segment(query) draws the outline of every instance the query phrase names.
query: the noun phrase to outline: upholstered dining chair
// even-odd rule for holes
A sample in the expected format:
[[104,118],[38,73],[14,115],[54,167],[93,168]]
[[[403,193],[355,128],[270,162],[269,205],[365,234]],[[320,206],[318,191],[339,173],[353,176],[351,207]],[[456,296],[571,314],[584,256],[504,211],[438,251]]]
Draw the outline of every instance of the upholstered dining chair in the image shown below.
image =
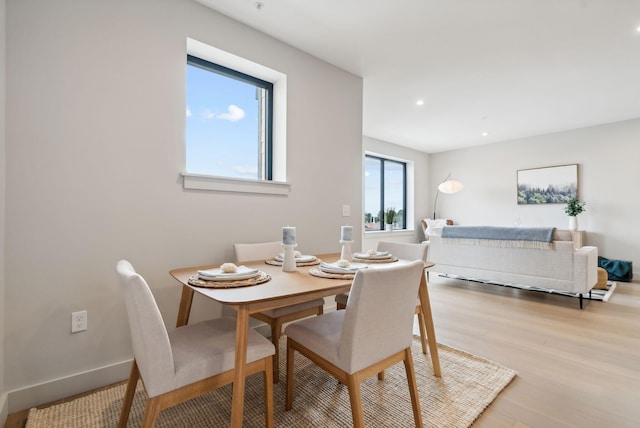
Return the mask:
[[[412,243],[404,243],[385,241],[379,241],[377,247],[377,251],[387,251],[400,259],[409,260],[421,260],[424,262],[427,258],[428,246],[424,244]],[[418,297],[416,302],[415,313],[418,317],[421,341],[423,353],[427,355],[427,337],[424,316],[422,312],[422,308]],[[337,309],[345,309],[349,293],[347,292],[336,295],[335,300]]]
[[[250,315],[254,318],[266,323],[270,326],[271,334],[271,340],[275,347],[273,370],[274,383],[279,382],[279,340],[281,336],[283,324],[288,322],[315,315],[319,315],[323,313],[324,299],[321,298],[310,301],[257,313]],[[273,257],[283,251],[282,243],[278,241],[269,242],[244,244],[234,244],[235,257],[237,262],[260,260],[265,260]]]
[[293,404],[294,376],[294,355],[296,350],[333,376],[341,383],[348,386],[354,427],[363,427],[364,420],[359,383],[375,374],[400,361],[404,362],[416,427],[423,427],[411,349],[412,339],[412,326],[416,299],[424,265],[422,261],[416,260],[409,263],[386,268],[361,270],[355,275],[345,310],[335,311],[289,324],[284,330],[287,336],[286,409],[291,411]]
[[[146,404],[142,427],[154,427],[160,411],[225,385],[234,381],[236,321],[232,318],[219,318],[181,327],[171,332],[167,331],[157,304],[146,281],[134,269],[128,261],[122,260],[117,263],[117,271],[122,288],[129,322],[134,357],[119,421],[119,428],[126,427],[138,379],[141,378],[148,398]],[[255,331],[249,329],[247,352],[247,375],[264,371],[264,383],[265,425],[273,428],[273,398],[272,369],[274,348],[271,342]]]

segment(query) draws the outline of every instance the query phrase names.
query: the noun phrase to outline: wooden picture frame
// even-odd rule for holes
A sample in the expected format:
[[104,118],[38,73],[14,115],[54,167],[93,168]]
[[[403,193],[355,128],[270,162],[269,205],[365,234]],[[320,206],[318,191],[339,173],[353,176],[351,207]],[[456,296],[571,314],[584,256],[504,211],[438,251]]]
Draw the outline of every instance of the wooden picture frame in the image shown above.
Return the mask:
[[517,172],[517,205],[567,203],[570,199],[578,197],[578,164],[565,165],[519,170]]

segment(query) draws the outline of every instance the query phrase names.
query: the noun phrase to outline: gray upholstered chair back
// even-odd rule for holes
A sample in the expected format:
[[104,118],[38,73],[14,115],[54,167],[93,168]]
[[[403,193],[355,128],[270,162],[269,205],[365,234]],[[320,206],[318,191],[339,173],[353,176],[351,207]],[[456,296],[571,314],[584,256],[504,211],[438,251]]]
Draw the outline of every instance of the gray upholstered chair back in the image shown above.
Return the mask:
[[127,260],[120,260],[117,265],[117,270],[122,288],[128,316],[134,357],[139,369],[147,391],[150,397],[175,389],[176,385],[174,362],[170,340],[159,309],[148,285],[142,276],[136,273],[132,265]]
[[278,241],[269,242],[248,244],[234,244],[235,257],[238,262],[261,260],[267,259],[275,256],[279,253],[283,251],[282,243]]
[[415,243],[404,243],[384,241],[379,241],[377,247],[377,251],[387,251],[400,259],[409,260],[419,260],[426,261],[427,258],[428,246],[423,244]]
[[345,311],[344,320],[338,352],[341,367],[350,374],[412,346],[412,328],[418,290],[424,265],[422,261],[415,260],[409,263],[381,269],[366,269],[358,271],[353,282]]

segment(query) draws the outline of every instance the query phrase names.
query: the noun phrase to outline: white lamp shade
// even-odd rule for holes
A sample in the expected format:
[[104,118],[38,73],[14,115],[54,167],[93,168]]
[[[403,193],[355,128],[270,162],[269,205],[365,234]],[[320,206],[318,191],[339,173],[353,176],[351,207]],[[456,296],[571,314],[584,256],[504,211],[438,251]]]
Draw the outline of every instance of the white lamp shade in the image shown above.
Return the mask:
[[450,194],[451,194],[459,192],[463,188],[463,184],[461,182],[454,180],[447,180],[438,185],[438,190],[443,193]]

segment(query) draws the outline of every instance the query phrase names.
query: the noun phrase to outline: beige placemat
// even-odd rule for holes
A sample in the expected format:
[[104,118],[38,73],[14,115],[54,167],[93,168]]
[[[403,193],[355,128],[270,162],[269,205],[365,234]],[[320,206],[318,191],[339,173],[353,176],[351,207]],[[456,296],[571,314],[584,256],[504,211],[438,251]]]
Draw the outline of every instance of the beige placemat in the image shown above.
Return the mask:
[[355,256],[353,256],[353,260],[354,262],[365,263],[389,263],[396,262],[399,260],[397,257],[393,256],[383,259],[382,259],[360,258]]
[[268,274],[262,271],[259,271],[259,275],[255,277],[242,280],[228,281],[209,281],[201,280],[197,274],[192,276],[188,279],[188,283],[194,286],[206,288],[233,288],[250,286],[262,284],[267,282],[272,278]]
[[[321,259],[317,258],[315,260],[311,261],[304,262],[300,262],[296,261],[296,266],[300,267],[309,266],[319,265],[322,261]],[[266,264],[278,266],[282,266],[283,262],[274,258],[271,258],[271,259],[264,260]]]
[[311,268],[309,271],[310,274],[317,277],[335,279],[353,279],[356,273],[352,274],[345,274],[325,272],[323,271],[319,268]]

